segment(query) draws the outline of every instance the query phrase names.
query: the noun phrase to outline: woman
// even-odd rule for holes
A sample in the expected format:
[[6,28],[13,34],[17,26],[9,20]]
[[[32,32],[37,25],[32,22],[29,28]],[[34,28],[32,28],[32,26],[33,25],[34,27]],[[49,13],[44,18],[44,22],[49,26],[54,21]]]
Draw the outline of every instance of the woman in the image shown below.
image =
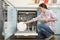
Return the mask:
[[40,11],[41,9],[41,14],[34,18],[28,21],[24,22],[25,23],[27,24],[30,23],[40,20],[41,22],[42,23],[38,25],[38,29],[40,30],[38,33],[38,39],[41,38],[39,39],[43,38],[47,38],[47,40],[48,40],[53,37],[53,35],[55,31],[55,27],[56,15],[54,14],[55,13],[50,10],[49,11],[46,5],[47,4],[42,3],[39,5]]

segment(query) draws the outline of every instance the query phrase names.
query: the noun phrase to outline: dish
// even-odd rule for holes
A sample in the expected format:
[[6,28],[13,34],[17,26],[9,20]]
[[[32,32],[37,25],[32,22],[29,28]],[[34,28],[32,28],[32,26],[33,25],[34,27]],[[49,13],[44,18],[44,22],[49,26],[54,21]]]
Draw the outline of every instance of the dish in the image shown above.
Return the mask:
[[20,31],[25,31],[27,27],[27,25],[23,22],[19,22],[17,25],[17,29]]

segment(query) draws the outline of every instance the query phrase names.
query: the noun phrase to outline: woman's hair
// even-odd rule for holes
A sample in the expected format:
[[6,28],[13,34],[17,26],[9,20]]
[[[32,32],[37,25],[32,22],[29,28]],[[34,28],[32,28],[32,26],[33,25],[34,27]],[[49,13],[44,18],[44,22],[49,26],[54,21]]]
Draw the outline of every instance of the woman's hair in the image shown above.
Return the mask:
[[46,4],[44,3],[42,3],[38,6],[46,9],[48,9]]

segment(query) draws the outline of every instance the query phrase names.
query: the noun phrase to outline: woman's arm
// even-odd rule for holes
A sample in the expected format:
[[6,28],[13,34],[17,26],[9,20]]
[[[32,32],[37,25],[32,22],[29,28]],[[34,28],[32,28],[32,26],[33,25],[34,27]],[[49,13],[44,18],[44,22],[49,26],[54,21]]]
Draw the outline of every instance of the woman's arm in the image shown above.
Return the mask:
[[58,20],[55,18],[47,18],[42,21],[46,22],[52,22]]
[[52,11],[51,10],[49,16],[50,14],[50,18],[47,18],[43,21],[47,22],[56,21],[57,19],[56,14]]
[[30,20],[23,23],[28,24],[34,22],[33,20]]
[[27,23],[26,24],[34,22],[41,19],[40,16],[40,15],[28,21],[27,21],[23,23]]

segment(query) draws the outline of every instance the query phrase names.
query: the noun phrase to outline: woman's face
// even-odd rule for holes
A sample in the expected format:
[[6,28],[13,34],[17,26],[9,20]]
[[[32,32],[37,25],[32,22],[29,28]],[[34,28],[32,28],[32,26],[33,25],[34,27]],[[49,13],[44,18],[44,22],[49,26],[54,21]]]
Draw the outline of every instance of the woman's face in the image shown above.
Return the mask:
[[44,8],[40,7],[38,8],[43,12],[44,12]]

